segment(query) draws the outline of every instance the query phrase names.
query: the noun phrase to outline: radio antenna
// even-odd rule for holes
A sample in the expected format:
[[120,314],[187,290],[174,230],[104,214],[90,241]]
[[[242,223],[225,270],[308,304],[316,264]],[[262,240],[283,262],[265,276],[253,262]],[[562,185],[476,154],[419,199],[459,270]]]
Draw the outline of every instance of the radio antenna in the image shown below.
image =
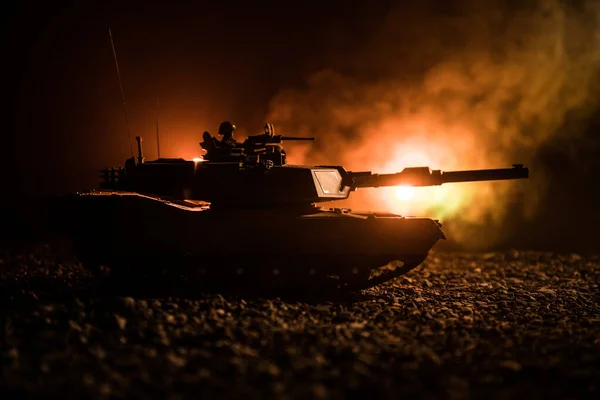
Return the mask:
[[111,30],[109,26],[109,35],[111,42],[112,49],[117,73],[119,86],[120,88],[123,105],[123,109],[124,111],[127,130],[128,134],[130,151],[131,151],[131,156],[134,157],[133,149],[132,145],[130,128],[127,110],[126,107],[126,103],[119,68],[118,62]]
[[157,94],[156,109],[156,130],[157,150],[159,160],[160,158],[160,151],[159,132],[159,121],[158,123],[159,115],[159,98]]

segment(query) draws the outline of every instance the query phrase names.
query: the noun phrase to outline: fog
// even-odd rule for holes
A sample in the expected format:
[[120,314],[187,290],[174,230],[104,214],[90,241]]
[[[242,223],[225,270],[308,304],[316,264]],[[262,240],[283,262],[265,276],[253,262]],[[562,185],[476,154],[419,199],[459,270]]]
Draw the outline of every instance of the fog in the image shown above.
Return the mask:
[[[401,200],[394,189],[370,189],[355,193],[347,205],[355,208],[386,209],[410,215],[424,215],[442,219],[452,224],[454,239],[473,248],[489,246],[503,238],[506,213],[518,211],[523,218],[534,218],[551,176],[536,160],[539,149],[551,141],[563,138],[574,139],[583,134],[583,125],[597,106],[598,74],[600,63],[600,3],[582,2],[575,6],[555,1],[511,2],[476,2],[462,1],[441,10],[438,5],[422,3],[418,6],[393,8],[360,44],[344,54],[332,53],[328,67],[309,75],[302,86],[282,90],[272,99],[267,120],[284,133],[317,137],[312,146],[289,146],[290,162],[304,164],[340,164],[351,170],[370,170],[376,172],[393,172],[409,166],[424,166],[445,170],[511,167],[513,163],[524,163],[532,170],[529,181],[464,183],[417,189],[410,200]],[[350,37],[341,26],[338,37]],[[477,234],[486,226],[486,235]]]

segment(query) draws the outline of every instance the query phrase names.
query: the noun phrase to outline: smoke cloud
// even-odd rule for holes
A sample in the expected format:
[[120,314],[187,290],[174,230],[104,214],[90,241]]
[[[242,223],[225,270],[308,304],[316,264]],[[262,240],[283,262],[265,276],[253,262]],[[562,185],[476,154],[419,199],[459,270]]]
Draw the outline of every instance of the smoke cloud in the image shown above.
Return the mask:
[[[441,8],[424,2],[410,8],[394,7],[375,26],[367,37],[345,54],[333,51],[322,69],[308,76],[303,86],[282,90],[273,98],[267,120],[283,133],[318,137],[313,145],[287,145],[290,162],[301,164],[340,164],[351,170],[370,170],[376,172],[395,172],[411,166],[425,166],[442,170],[510,167],[512,163],[524,163],[532,169],[529,181],[463,183],[416,189],[416,195],[409,201],[400,200],[393,189],[368,189],[354,193],[347,205],[354,208],[383,209],[410,215],[426,215],[453,224],[453,239],[472,248],[491,246],[502,238],[502,226],[510,209],[532,218],[549,177],[534,164],[537,151],[551,140],[577,137],[590,113],[596,109],[600,58],[600,3],[593,1],[566,4],[556,0],[525,1],[463,1]],[[342,39],[329,45],[338,46],[348,32],[340,27],[335,37]],[[486,235],[481,235],[482,226],[489,228]]]

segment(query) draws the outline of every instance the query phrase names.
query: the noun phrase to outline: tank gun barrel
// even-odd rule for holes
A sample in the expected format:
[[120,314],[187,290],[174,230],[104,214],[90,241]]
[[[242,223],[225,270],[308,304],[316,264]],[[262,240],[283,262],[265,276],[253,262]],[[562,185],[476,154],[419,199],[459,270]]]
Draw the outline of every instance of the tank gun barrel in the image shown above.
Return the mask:
[[525,179],[529,177],[529,170],[521,164],[514,164],[512,168],[493,169],[450,171],[432,170],[428,167],[416,167],[406,168],[401,172],[389,174],[373,174],[370,172],[349,172],[352,182],[351,189],[362,188],[392,186],[434,186],[446,183],[501,180]]

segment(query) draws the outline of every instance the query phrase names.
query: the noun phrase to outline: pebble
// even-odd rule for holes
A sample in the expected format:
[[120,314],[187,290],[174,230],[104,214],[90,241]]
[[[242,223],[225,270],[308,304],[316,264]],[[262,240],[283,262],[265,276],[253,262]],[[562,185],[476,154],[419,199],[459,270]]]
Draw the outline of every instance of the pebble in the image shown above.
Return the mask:
[[278,398],[346,398],[358,393],[387,398],[412,397],[573,398],[598,397],[600,377],[600,301],[600,258],[524,251],[484,253],[437,253],[426,264],[391,282],[341,300],[318,300],[248,297],[214,294],[135,296],[113,297],[94,293],[95,279],[76,262],[53,253],[52,247],[40,246],[27,255],[3,251],[0,266],[0,291],[6,293],[7,306],[0,310],[0,386],[24,397],[99,398],[159,397],[180,398],[264,398],[268,393]]

